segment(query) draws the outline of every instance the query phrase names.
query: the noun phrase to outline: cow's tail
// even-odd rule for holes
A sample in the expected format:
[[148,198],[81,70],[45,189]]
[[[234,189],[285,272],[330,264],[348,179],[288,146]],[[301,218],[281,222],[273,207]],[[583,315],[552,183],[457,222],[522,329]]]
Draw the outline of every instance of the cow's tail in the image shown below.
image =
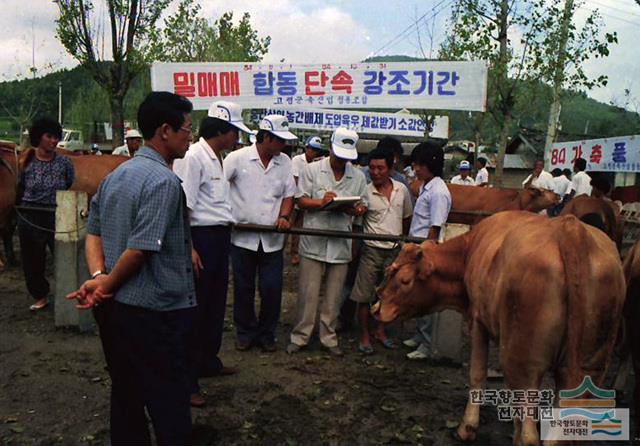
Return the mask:
[[591,276],[589,270],[588,256],[579,256],[583,250],[578,248],[588,244],[589,236],[588,231],[578,219],[571,214],[563,218],[562,229],[556,232],[558,236],[558,241],[564,266],[567,292],[566,345],[564,362],[563,366],[567,368],[567,372],[579,383],[582,379],[583,359],[581,355],[581,346],[583,334],[583,323],[587,315],[585,306],[587,287],[585,282]]

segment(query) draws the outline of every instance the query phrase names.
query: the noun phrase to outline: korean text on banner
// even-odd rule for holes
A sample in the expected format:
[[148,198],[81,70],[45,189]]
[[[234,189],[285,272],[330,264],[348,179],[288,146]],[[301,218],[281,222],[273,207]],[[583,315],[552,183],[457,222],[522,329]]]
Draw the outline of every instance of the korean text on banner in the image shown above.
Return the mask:
[[545,155],[546,160],[550,170],[557,168],[567,168],[572,169],[576,158],[584,158],[587,163],[587,171],[626,172],[640,172],[640,135],[633,135],[599,139],[555,143]]
[[390,108],[437,109],[475,111],[485,111],[487,90],[487,65],[484,61],[462,62],[431,61],[427,62],[406,62],[302,65],[292,64],[220,63],[153,63],[151,70],[152,87],[154,91],[170,91],[188,98],[193,102],[195,109],[207,109],[212,101],[223,99],[234,101],[246,108],[305,107],[356,109]]
[[289,122],[291,128],[313,130],[332,130],[338,127],[346,127],[360,133],[378,134],[402,136],[423,137],[427,132],[431,137],[449,138],[449,118],[445,116],[435,116],[431,125],[427,130],[427,123],[418,115],[402,113],[385,113],[344,110],[322,109],[268,108],[270,109],[252,109],[250,116],[250,121],[257,124],[264,115],[277,114],[285,116]]

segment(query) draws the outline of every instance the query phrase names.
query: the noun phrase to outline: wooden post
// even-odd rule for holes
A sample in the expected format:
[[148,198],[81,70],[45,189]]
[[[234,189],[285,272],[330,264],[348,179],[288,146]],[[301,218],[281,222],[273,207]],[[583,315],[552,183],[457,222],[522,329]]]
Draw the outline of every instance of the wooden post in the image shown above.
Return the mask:
[[[452,310],[445,310],[434,315],[434,321],[432,333],[433,350],[436,356],[448,358],[458,363],[462,363],[462,331],[464,320],[463,315],[456,311]],[[470,231],[470,225],[457,224],[445,224],[443,237],[445,241]]]
[[92,330],[94,324],[92,312],[84,310],[75,309],[76,302],[66,300],[65,296],[79,287],[89,276],[84,253],[84,242],[86,234],[86,229],[88,206],[88,197],[86,193],[74,191],[57,191],[55,250],[55,327],[76,326],[82,331]]

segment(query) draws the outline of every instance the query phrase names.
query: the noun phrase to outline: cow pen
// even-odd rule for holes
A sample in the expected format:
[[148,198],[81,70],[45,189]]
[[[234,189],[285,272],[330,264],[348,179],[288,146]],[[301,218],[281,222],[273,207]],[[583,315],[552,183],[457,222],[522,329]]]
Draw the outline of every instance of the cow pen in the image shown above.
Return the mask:
[[[204,379],[202,388],[212,403],[202,409],[193,409],[196,445],[317,444],[418,444],[457,445],[453,435],[467,396],[468,350],[466,336],[459,336],[462,363],[444,359],[416,362],[405,360],[406,349],[386,350],[377,343],[375,356],[358,355],[356,333],[342,333],[340,339],[347,356],[338,360],[330,358],[315,342],[298,356],[287,356],[284,351],[295,310],[297,283],[296,269],[286,264],[282,319],[278,333],[279,352],[269,355],[253,350],[244,354],[233,350],[232,289],[229,296],[222,355],[226,362],[241,369],[237,377]],[[61,234],[56,239],[55,271],[56,309],[30,315],[26,310],[28,300],[20,270],[8,270],[0,274],[0,296],[5,304],[0,311],[0,350],[3,366],[0,371],[4,385],[0,397],[0,444],[30,444],[108,445],[109,378],[105,369],[99,339],[90,325],[83,334],[76,329],[57,328],[59,303],[71,305],[71,313],[77,312],[71,303],[57,299],[76,281],[81,283],[86,272],[82,250],[86,212],[82,194],[69,193],[59,206]],[[482,425],[476,445],[511,445],[512,424],[498,421],[496,408],[487,407],[482,409]],[[412,324],[393,324],[389,329],[396,340],[411,335]],[[621,400],[630,403],[631,392],[628,384]],[[489,380],[489,388],[502,388],[502,381]],[[497,368],[497,354],[492,350],[490,367]],[[450,341],[455,338],[444,333],[439,339]],[[238,226],[248,231],[259,228]],[[73,319],[63,325],[77,325]]]

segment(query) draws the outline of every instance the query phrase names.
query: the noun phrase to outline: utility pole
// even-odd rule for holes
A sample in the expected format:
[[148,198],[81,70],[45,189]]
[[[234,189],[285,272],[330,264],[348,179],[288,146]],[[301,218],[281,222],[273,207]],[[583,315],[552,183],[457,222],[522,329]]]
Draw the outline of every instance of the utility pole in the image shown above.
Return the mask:
[[545,157],[556,139],[561,109],[561,103],[560,98],[562,91],[562,85],[564,81],[564,70],[566,62],[566,47],[568,38],[569,26],[571,24],[572,14],[574,7],[574,0],[566,0],[560,28],[557,58],[554,72],[552,96],[552,102],[550,107],[548,125],[545,144]]
[[62,83],[60,80],[58,83],[58,121],[62,126]]

